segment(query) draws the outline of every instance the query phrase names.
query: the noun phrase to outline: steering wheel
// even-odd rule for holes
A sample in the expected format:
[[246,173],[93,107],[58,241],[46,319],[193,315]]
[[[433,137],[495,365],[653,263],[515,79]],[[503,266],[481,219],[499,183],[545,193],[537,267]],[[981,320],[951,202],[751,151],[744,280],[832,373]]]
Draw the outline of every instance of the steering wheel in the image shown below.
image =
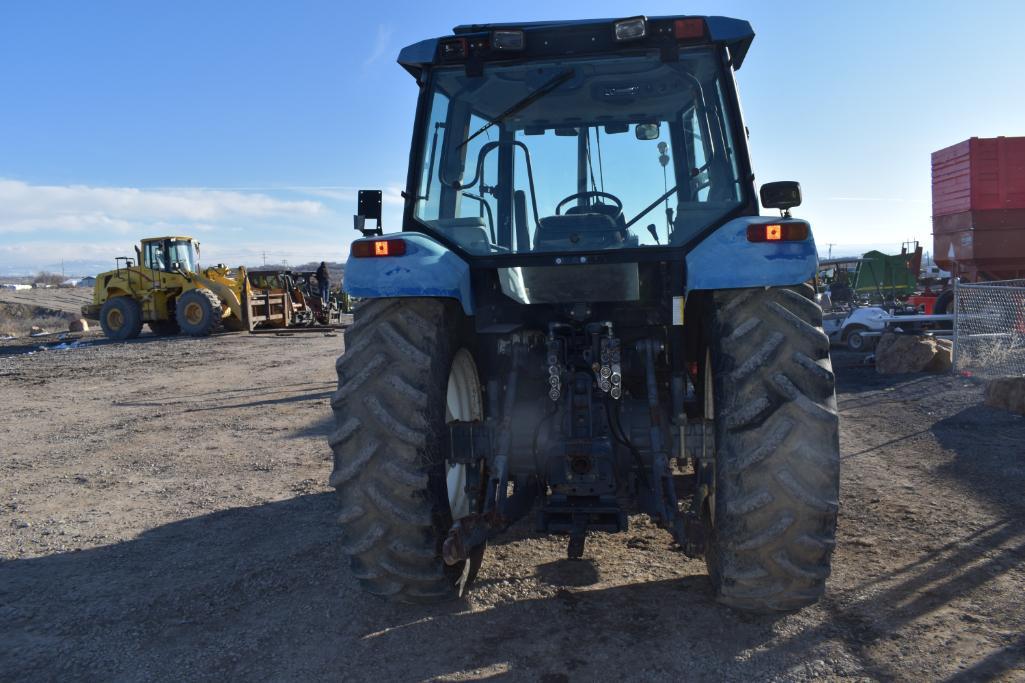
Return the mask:
[[566,204],[574,200],[589,197],[594,197],[607,198],[613,202],[621,213],[623,209],[623,203],[619,198],[609,193],[597,191],[585,191],[571,195],[560,201],[555,210],[555,215],[561,215],[561,208]]

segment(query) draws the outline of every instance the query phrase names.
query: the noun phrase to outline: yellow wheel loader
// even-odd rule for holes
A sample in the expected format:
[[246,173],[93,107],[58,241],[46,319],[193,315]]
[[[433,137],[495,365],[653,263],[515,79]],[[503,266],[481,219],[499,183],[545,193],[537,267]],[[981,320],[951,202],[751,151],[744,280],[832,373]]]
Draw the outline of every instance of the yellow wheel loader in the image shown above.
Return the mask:
[[245,268],[241,266],[234,272],[223,265],[199,269],[199,243],[190,237],[166,236],[143,239],[136,249],[136,258],[120,257],[116,258],[116,269],[97,275],[93,304],[83,306],[82,311],[86,317],[98,318],[107,338],[122,340],[137,337],[146,323],[156,335],[169,335],[181,332],[193,336],[206,336],[220,329],[242,330],[250,327],[247,302],[250,291]]

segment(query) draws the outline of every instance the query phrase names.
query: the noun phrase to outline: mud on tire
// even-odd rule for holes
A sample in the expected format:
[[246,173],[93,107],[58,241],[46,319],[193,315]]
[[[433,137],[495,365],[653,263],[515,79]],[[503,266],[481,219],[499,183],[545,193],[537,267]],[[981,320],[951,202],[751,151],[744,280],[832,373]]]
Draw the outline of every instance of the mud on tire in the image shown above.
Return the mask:
[[351,569],[366,591],[404,602],[428,602],[459,597],[475,576],[483,552],[455,566],[446,566],[441,557],[442,544],[452,523],[445,478],[445,465],[438,443],[445,426],[446,389],[457,337],[464,319],[457,302],[410,298],[367,300],[357,309],[353,326],[345,334],[345,353],[337,360],[338,388],[332,400],[336,426],[330,438],[335,464],[329,483],[336,488],[340,505],[341,547],[350,560]]
[[839,480],[838,418],[828,339],[821,327],[821,310],[810,298],[814,292],[808,287],[721,291],[714,294],[712,355],[717,449],[714,514],[706,560],[717,600],[735,608],[760,612],[791,611],[813,603],[823,594],[835,541]]

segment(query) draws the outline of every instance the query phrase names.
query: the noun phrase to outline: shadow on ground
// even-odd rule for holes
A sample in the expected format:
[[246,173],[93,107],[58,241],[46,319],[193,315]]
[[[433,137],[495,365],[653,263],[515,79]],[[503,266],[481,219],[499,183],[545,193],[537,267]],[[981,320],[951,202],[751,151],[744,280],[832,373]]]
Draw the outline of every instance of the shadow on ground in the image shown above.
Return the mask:
[[939,468],[939,473],[962,484],[1000,509],[1025,515],[1025,417],[984,405],[973,405],[935,423],[931,429],[940,445],[954,454],[954,459]]
[[[1010,519],[960,542],[951,543],[899,570],[828,598],[824,604],[797,617],[759,617],[735,613],[713,602],[705,575],[594,589],[598,576],[594,562],[558,560],[539,565],[536,579],[556,589],[553,597],[514,599],[472,612],[464,601],[434,606],[393,605],[360,593],[336,547],[333,495],[317,494],[229,510],[161,526],[117,544],[68,553],[0,563],[0,667],[10,679],[150,677],[280,679],[332,676],[363,679],[428,678],[463,671],[488,670],[550,680],[628,674],[636,678],[668,677],[713,678],[781,675],[827,656],[838,644],[858,658],[837,672],[888,676],[885,663],[873,663],[870,646],[895,634],[907,623],[991,578],[993,567],[1006,568],[1021,561],[1025,530]],[[980,662],[977,673],[993,675],[1018,663],[1021,652],[1009,651]],[[986,565],[968,567],[982,552],[994,556]],[[501,575],[501,567],[492,567],[491,582]],[[633,664],[624,669],[623,658],[628,650]]]

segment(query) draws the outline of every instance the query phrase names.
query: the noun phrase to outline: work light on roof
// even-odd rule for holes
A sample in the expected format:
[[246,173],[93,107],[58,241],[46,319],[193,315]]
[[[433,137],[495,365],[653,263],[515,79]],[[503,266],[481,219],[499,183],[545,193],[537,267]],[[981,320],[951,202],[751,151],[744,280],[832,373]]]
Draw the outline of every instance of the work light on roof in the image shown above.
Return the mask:
[[520,30],[495,30],[492,35],[491,45],[493,49],[505,51],[522,51],[525,46],[524,32]]
[[645,37],[647,32],[647,22],[645,17],[641,16],[617,21],[614,25],[615,39],[620,42],[637,40]]

